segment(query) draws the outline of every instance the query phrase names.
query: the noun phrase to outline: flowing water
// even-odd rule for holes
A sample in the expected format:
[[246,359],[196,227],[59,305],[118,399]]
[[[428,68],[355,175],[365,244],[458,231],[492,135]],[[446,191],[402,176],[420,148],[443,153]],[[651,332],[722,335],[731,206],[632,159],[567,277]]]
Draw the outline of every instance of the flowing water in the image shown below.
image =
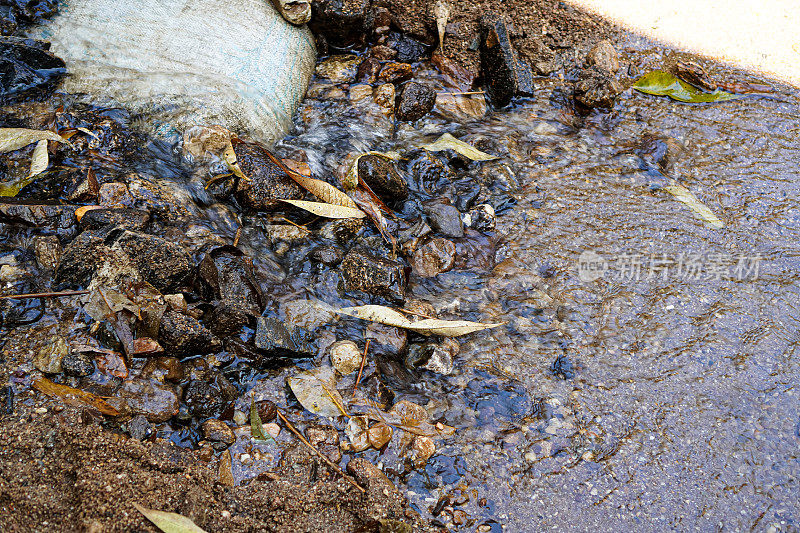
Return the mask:
[[[296,117],[296,130],[274,149],[285,158],[304,152],[315,176],[328,178],[350,152],[397,149],[412,160],[400,164],[412,182],[412,199],[400,213],[410,218],[419,216],[419,200],[449,195],[456,205],[475,195],[496,208],[498,228],[487,236],[471,233],[459,244],[458,268],[432,278],[411,277],[408,295],[431,303],[442,317],[507,323],[501,327],[462,338],[453,376],[406,370],[395,360],[370,360],[365,374],[379,373],[396,397],[425,405],[433,418],[456,428],[456,436],[438,443],[437,453],[423,470],[414,470],[392,452],[363,452],[403,488],[419,511],[454,530],[531,531],[567,528],[581,530],[745,530],[796,531],[800,526],[800,390],[799,335],[800,258],[799,101],[794,91],[714,105],[688,105],[626,91],[611,111],[579,116],[571,112],[559,80],[541,80],[536,96],[477,120],[452,121],[434,112],[415,126],[392,124],[369,99],[316,80]],[[245,217],[240,245],[252,259],[276,310],[285,314],[289,302],[312,298],[333,305],[362,304],[337,292],[338,271],[311,266],[305,255],[325,239],[327,224],[315,223],[292,239],[274,237],[264,217]],[[202,174],[175,163],[180,159],[160,141],[152,143],[138,170],[173,182],[191,215],[184,234],[172,236],[196,252],[204,242],[230,243],[239,223],[235,212],[202,189]],[[502,157],[479,164],[438,158],[455,168],[449,180],[414,182],[413,164],[420,156],[414,149],[447,131]],[[263,372],[233,361],[224,371],[241,388],[286,405],[284,380],[296,367]],[[673,180],[684,184],[726,224],[723,229],[712,228],[662,188]],[[638,44],[625,56],[640,72],[659,67],[666,53]],[[347,319],[327,333],[363,342],[365,323]],[[388,253],[377,232],[367,226],[358,241]],[[184,428],[172,437],[191,445],[198,435]],[[436,74],[422,65],[415,76],[437,84]],[[234,466],[239,481],[260,469]],[[320,356],[298,366],[308,369],[323,362]],[[250,399],[243,396],[236,405],[245,412]],[[719,70],[741,81],[746,74]]]

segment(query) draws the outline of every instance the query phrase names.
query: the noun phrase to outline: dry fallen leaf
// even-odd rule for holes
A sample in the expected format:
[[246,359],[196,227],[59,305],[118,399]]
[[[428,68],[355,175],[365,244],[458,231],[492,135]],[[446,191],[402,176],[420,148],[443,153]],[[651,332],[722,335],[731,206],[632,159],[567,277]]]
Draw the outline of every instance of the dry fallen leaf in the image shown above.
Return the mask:
[[384,306],[374,305],[357,306],[335,310],[341,314],[414,331],[426,335],[439,335],[447,337],[459,336],[500,326],[505,323],[479,323],[461,320],[426,319],[415,321],[409,320],[406,316],[395,310]]
[[68,143],[66,139],[51,131],[45,130],[35,130],[20,128],[0,128],[0,153],[8,152],[20,149],[32,143],[44,140],[51,140],[66,143]]
[[246,176],[241,169],[238,164],[238,160],[231,142],[229,140],[227,145],[223,152],[223,159],[227,165],[230,171],[236,176],[249,182],[249,177]]
[[663,187],[666,191],[673,195],[676,199],[684,204],[688,207],[700,217],[716,229],[722,229],[725,225],[717,216],[690,191],[686,188],[680,185],[670,185]]
[[337,219],[360,218],[366,217],[366,215],[362,210],[333,204],[307,201],[297,200],[287,200],[285,199],[281,201],[289,204],[307,211],[315,215],[327,218]]
[[203,529],[198,526],[191,520],[179,514],[147,509],[135,502],[131,502],[133,506],[164,533],[207,533]]
[[78,223],[86,213],[91,210],[98,209],[103,209],[105,206],[94,205],[89,206],[84,206],[76,209],[75,214]]
[[28,177],[34,177],[45,171],[49,165],[48,142],[47,140],[41,140],[37,142],[33,152],[30,169]]
[[117,416],[121,413],[101,398],[91,393],[77,389],[68,386],[55,383],[46,378],[41,378],[32,384],[33,388],[49,396],[53,396],[61,398],[66,403],[72,405],[88,405],[109,416]]
[[454,137],[450,133],[445,133],[433,143],[421,146],[426,150],[431,151],[453,150],[463,156],[475,161],[486,161],[498,159],[498,156],[494,156],[483,152],[468,144]]
[[439,49],[442,49],[447,24],[450,14],[450,7],[445,0],[437,0],[433,12],[437,25],[439,40]]
[[311,371],[304,371],[288,379],[288,383],[295,396],[304,408],[313,413],[322,416],[331,417],[348,414],[344,406],[344,401],[335,387],[335,382],[333,371],[328,368],[321,368]]

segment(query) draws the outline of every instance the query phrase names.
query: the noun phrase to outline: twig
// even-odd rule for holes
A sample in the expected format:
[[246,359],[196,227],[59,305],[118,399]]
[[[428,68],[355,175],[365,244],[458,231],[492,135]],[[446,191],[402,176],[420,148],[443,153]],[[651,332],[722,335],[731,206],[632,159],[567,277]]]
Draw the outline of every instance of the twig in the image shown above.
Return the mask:
[[64,297],[88,294],[91,292],[87,290],[79,290],[77,291],[51,292],[8,295],[0,296],[0,300],[7,299],[21,299],[44,298],[53,298]]
[[455,96],[460,95],[474,95],[485,94],[485,91],[481,90],[482,91],[478,91],[456,92],[444,92],[438,93],[436,94],[447,95],[451,95]]
[[290,220],[285,217],[281,217],[277,219],[280,220],[284,221],[293,226],[297,227],[297,228],[307,232],[307,233],[311,233],[311,231],[307,229],[307,228],[296,223]]
[[233,247],[238,247],[239,242],[242,234],[242,228],[241,226],[237,229],[233,243]]
[[366,358],[371,339],[367,339],[364,351],[361,362],[359,371],[356,382],[354,386],[353,394],[352,398],[355,398],[358,387],[361,379]]
[[310,444],[296,429],[282,413],[278,409],[277,415],[287,426],[288,429],[298,437],[301,441],[321,458],[347,481],[363,493],[367,491],[363,488],[355,481],[342,471],[340,467],[334,463],[324,455],[315,447]]

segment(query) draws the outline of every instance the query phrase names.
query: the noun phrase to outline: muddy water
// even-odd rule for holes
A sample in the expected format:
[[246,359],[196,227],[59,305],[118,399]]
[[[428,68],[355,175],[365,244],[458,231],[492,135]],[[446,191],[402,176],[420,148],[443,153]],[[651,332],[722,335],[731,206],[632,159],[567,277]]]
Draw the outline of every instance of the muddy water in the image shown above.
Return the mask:
[[[446,131],[500,156],[500,160],[481,164],[442,160],[454,169],[449,183],[412,183],[413,198],[447,195],[456,202],[475,193],[498,212],[496,232],[459,243],[459,268],[428,280],[412,275],[408,295],[432,303],[440,316],[508,323],[503,327],[463,338],[453,376],[404,370],[402,363],[378,354],[368,362],[366,376],[379,375],[396,397],[423,404],[434,418],[457,428],[456,436],[439,444],[437,453],[423,470],[415,470],[393,452],[364,452],[402,487],[420,512],[453,530],[531,531],[548,529],[755,530],[791,531],[800,527],[799,475],[800,423],[797,359],[800,225],[796,204],[800,99],[790,92],[716,105],[691,106],[626,92],[612,111],[579,116],[571,112],[559,81],[545,80],[533,98],[478,120],[454,120],[435,113],[415,126],[394,125],[369,98],[359,99],[356,92],[316,81],[297,115],[295,132],[275,148],[282,157],[305,155],[315,175],[328,178],[349,152],[396,149],[414,160],[416,148]],[[203,189],[204,173],[181,163],[170,138],[152,142],[138,170],[170,182],[185,211],[183,234],[171,236],[195,253],[210,242],[229,243],[242,223],[241,247],[252,259],[277,313],[284,316],[300,300],[320,300],[332,305],[358,305],[338,292],[336,271],[314,268],[305,257],[317,243],[330,243],[331,223],[313,223],[311,233],[277,236],[270,227],[279,217],[243,217]],[[262,370],[234,360],[223,371],[243,392],[289,406],[297,418],[303,411],[285,394],[284,381],[297,367]],[[274,464],[274,448],[253,448],[245,434],[232,448],[236,481],[249,479]],[[711,228],[661,187],[677,179],[725,222],[724,229]],[[324,332],[328,337],[364,340],[365,324],[346,319]],[[626,56],[642,72],[662,65],[663,53],[646,49]],[[161,426],[159,434],[191,447],[200,439],[197,429]],[[359,233],[359,242],[386,252],[378,234],[368,227]],[[422,67],[416,77],[437,84],[436,74]],[[402,215],[419,216],[414,200],[403,207]],[[250,395],[241,396],[235,407],[247,413]],[[321,364],[320,358],[297,365],[306,369]],[[746,74],[718,71],[741,80]],[[42,324],[53,324],[56,311]]]

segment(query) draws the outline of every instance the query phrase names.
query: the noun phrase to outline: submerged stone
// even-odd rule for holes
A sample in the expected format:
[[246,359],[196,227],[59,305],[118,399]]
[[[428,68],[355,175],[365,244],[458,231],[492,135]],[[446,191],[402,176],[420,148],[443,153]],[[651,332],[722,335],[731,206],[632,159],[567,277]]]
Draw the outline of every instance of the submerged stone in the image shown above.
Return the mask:
[[360,250],[351,250],[345,257],[340,267],[344,291],[359,291],[395,302],[403,302],[407,283],[405,267],[399,262],[378,257],[370,253]]

